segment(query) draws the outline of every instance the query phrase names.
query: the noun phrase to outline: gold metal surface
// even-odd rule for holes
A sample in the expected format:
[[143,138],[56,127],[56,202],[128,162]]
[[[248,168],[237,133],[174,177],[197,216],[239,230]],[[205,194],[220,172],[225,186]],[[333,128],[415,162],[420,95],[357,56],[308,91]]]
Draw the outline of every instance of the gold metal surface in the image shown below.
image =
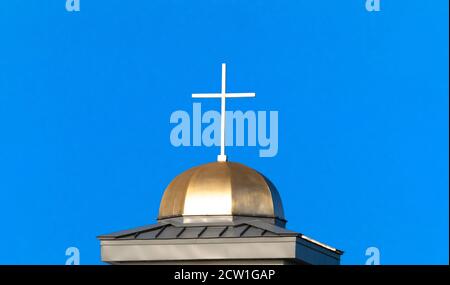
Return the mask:
[[188,216],[235,215],[278,218],[284,220],[284,215],[279,193],[263,176],[253,169],[242,164],[231,162],[214,162],[192,168],[179,175],[169,184],[164,193],[160,206],[159,215],[158,219],[181,216]]

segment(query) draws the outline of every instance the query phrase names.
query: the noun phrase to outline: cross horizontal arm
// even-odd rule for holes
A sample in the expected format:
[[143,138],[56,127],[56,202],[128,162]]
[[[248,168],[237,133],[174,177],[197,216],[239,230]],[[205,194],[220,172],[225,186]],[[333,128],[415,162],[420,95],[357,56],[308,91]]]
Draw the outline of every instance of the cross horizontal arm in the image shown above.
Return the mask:
[[247,97],[254,97],[257,95],[254,93],[228,93],[224,94],[227,95],[224,97],[230,98]]
[[[200,94],[192,94],[192,98],[221,98],[223,94],[219,93],[202,93]],[[225,96],[227,98],[231,98],[250,97],[254,97],[257,95],[254,93],[226,93]]]

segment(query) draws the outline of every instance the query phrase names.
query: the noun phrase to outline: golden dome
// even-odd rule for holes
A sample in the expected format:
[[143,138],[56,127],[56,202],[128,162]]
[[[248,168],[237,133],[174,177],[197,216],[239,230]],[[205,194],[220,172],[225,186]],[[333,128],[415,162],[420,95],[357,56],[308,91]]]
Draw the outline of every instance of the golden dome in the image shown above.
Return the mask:
[[169,184],[164,193],[160,206],[158,219],[186,216],[244,216],[273,218],[284,220],[284,215],[280,197],[278,192],[271,182],[262,175],[253,169],[239,163],[229,162],[214,162],[195,167],[188,170],[179,175]]

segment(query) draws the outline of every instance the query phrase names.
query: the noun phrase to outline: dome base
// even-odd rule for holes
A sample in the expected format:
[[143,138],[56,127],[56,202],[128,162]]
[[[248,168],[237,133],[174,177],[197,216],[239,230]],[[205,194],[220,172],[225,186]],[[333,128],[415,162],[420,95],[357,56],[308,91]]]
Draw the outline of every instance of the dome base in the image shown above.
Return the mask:
[[240,216],[242,215],[185,215],[187,216],[170,217],[166,218],[158,219],[158,222],[163,223],[177,223],[181,225],[186,224],[192,225],[193,224],[224,224],[237,223],[251,221],[258,221],[266,223],[271,224],[284,228],[287,221],[282,219],[270,217]]

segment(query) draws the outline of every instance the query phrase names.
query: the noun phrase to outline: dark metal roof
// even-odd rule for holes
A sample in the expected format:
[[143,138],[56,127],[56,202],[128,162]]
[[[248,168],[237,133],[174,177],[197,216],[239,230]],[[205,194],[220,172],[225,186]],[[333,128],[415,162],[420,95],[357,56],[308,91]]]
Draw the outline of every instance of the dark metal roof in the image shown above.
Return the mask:
[[98,238],[102,240],[143,240],[166,239],[187,239],[220,238],[234,238],[257,237],[271,237],[294,236],[301,236],[301,234],[294,232],[278,226],[257,220],[251,221],[242,221],[229,223],[193,224],[185,224],[173,222],[160,222],[156,224],[141,227],[132,229],[99,236]]
[[227,238],[244,238],[267,237],[297,237],[305,242],[314,244],[320,247],[334,252],[340,255],[343,254],[343,251],[330,247],[303,235],[303,234],[288,230],[283,227],[263,219],[244,218],[227,222],[210,222],[188,223],[180,222],[180,219],[175,218],[161,220],[155,224],[98,236],[101,241],[114,240],[158,240],[181,239],[204,239]]

